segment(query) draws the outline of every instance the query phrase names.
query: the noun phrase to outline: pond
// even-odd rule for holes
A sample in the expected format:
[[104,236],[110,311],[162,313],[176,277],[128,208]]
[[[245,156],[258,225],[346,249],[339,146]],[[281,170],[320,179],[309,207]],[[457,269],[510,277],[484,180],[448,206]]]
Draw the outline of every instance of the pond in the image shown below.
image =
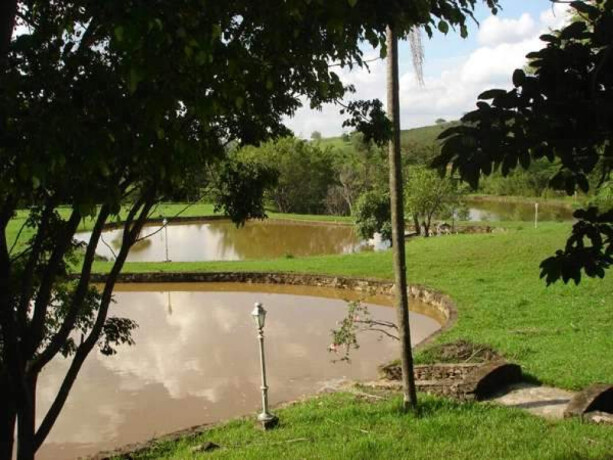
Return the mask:
[[[169,224],[165,229],[159,224],[148,225],[143,229],[141,236],[150,236],[136,243],[129,253],[127,260],[133,262],[150,262],[166,260],[166,243],[168,247],[168,259],[176,262],[201,261],[239,260],[349,253],[373,249],[357,236],[352,225],[326,224],[278,220],[250,221],[242,228],[237,228],[231,221],[219,220],[197,222]],[[103,240],[98,244],[97,253],[106,258],[112,260],[120,245],[122,230],[108,230],[103,233]],[[90,236],[89,232],[77,233],[74,239],[87,242]],[[389,247],[384,243],[380,243],[375,249]]]
[[[468,199],[467,203],[469,210],[469,221],[521,221],[534,222],[535,216],[535,204],[527,202],[510,202],[479,199]],[[569,221],[573,219],[572,215],[574,211],[568,207],[561,205],[539,202],[538,215],[539,221]]]
[[[331,361],[340,356],[328,351],[331,330],[346,313],[346,299],[359,299],[359,294],[352,291],[310,287],[223,283],[190,284],[119,285],[111,314],[135,319],[139,325],[133,336],[137,345],[121,347],[117,355],[106,357],[94,351],[86,361],[62,413],[37,457],[41,460],[70,459],[153,437],[199,424],[214,422],[243,414],[255,413],[260,407],[260,382],[257,334],[250,313],[256,300],[262,302],[268,312],[265,331],[267,364],[271,404],[292,400],[332,385],[340,379],[375,379],[377,365],[397,356],[398,343],[390,339],[381,339],[377,333],[362,333],[359,350],[352,353],[351,363]],[[39,380],[38,409],[39,419],[49,406],[68,366],[66,360],[55,360],[43,372]],[[412,338],[416,344],[440,328],[439,322],[431,317],[411,312]],[[395,313],[387,296],[365,298],[374,319],[395,321]],[[410,307],[422,312],[430,311],[429,307],[414,301]]]

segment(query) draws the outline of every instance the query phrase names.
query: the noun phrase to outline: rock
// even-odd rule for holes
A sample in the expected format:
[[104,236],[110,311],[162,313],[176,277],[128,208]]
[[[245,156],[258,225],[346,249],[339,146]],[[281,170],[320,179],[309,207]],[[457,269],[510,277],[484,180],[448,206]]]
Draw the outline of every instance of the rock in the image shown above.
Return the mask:
[[586,412],[588,413],[583,414],[582,418],[587,421],[592,423],[613,425],[613,414],[605,412],[599,411]]
[[522,373],[520,365],[504,362],[487,363],[479,367],[473,372],[467,376],[465,383],[467,395],[471,395],[477,400],[483,400],[492,395],[498,393],[501,389],[514,383],[522,381]]
[[564,414],[565,417],[582,416],[587,413],[596,411],[613,414],[613,385],[607,384],[594,384],[577,393],[574,398],[570,401]]

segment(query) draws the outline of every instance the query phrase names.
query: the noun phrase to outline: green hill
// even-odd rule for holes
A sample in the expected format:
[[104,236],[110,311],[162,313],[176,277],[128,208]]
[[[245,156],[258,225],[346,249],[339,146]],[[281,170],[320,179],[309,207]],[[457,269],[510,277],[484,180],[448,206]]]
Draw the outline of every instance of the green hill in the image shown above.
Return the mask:
[[[416,128],[409,129],[401,131],[401,146],[404,151],[408,151],[415,148],[436,148],[437,144],[437,137],[447,128],[457,124],[457,121],[452,121],[439,124]],[[337,148],[343,150],[352,149],[352,144],[351,135],[347,136],[341,136],[325,138],[314,142],[319,142],[321,146],[328,146]]]

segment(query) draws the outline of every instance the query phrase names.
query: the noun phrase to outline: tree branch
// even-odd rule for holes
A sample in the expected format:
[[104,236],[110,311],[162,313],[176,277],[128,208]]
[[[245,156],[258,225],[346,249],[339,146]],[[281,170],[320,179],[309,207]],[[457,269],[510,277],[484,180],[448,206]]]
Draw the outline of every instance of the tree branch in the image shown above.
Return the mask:
[[163,230],[164,228],[168,226],[171,220],[176,218],[180,216],[182,214],[188,209],[196,204],[202,200],[202,197],[201,199],[187,205],[178,212],[173,216],[167,219],[167,224],[163,225],[158,229],[142,237],[137,238],[136,242],[139,242],[146,239],[151,237]]
[[95,257],[95,252],[107,219],[110,213],[108,206],[103,205],[100,210],[89,241],[88,246],[86,251],[79,281],[71,302],[69,310],[59,330],[42,353],[30,364],[27,370],[29,374],[37,374],[61,349],[73,329],[84,299],[88,289],[91,276],[91,270]]
[[47,234],[49,222],[53,213],[54,205],[52,198],[48,198],[44,206],[37,232],[33,242],[30,246],[28,260],[23,271],[21,287],[20,299],[18,307],[18,320],[21,330],[25,331],[27,327],[27,312],[32,296],[32,288],[34,280],[35,268],[42,250],[42,244]]
[[73,209],[69,220],[65,223],[64,234],[56,244],[52,253],[46,265],[40,286],[37,293],[33,317],[29,329],[29,333],[24,345],[27,355],[33,355],[42,342],[46,315],[53,290],[53,286],[60,267],[81,219],[81,214],[77,209]]
[[135,241],[147,217],[149,211],[153,205],[153,192],[151,191],[136,202],[130,211],[124,224],[124,235],[122,241],[122,245],[117,258],[106,280],[96,320],[88,336],[79,346],[68,371],[52,404],[37,431],[35,437],[35,450],[40,447],[48,435],[64,405],[71,389],[85,359],[98,340],[106,319],[109,305],[112,299],[112,293],[118,276],[124,264],[131,246]]
[[9,250],[7,251],[10,257],[17,244],[19,239],[20,238],[23,231],[27,225],[28,221],[27,217],[21,226]]

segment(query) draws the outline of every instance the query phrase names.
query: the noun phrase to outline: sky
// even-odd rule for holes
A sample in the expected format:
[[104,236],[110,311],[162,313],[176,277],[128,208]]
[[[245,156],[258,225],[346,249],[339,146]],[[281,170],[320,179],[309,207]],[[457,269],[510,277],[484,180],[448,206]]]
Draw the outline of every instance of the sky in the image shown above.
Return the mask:
[[[474,109],[478,94],[488,89],[510,87],[513,70],[524,66],[526,62],[525,55],[544,46],[537,37],[553,28],[559,28],[566,20],[566,6],[552,3],[548,0],[501,0],[502,10],[494,17],[486,7],[478,6],[475,16],[480,25],[470,22],[468,38],[463,39],[451,29],[447,36],[437,32],[431,39],[423,32],[422,39],[425,54],[423,87],[418,84],[412,64],[409,43],[399,42],[399,57],[401,124],[402,129],[431,125],[439,118],[453,120]],[[339,114],[340,107],[326,104],[321,111],[310,110],[305,99],[303,108],[299,109],[293,117],[286,119],[286,124],[298,137],[309,138],[312,132],[319,131],[324,137],[337,136],[351,129],[342,127],[344,116]],[[370,70],[337,71],[343,82],[354,85],[357,92],[347,99],[378,99],[385,101],[386,66],[384,61],[378,60],[369,64]],[[378,56],[378,52],[364,47],[366,59]]]

